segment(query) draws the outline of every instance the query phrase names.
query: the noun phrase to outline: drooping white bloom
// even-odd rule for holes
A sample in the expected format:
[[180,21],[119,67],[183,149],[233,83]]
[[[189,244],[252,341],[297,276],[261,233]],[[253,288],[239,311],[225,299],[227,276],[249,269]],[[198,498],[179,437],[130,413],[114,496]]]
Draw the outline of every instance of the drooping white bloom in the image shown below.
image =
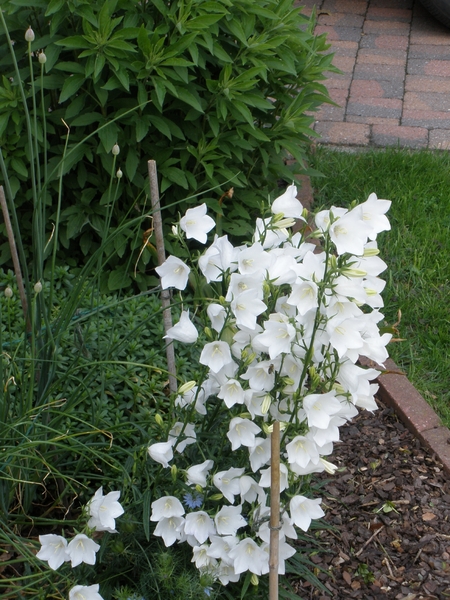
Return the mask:
[[159,521],[163,518],[177,517],[181,517],[186,513],[179,499],[173,496],[164,496],[152,502],[151,506],[152,512],[150,518],[151,521]]
[[190,319],[189,315],[189,311],[182,311],[179,321],[172,327],[167,330],[167,333],[164,337],[164,339],[168,338],[186,343],[193,343],[197,341],[198,337],[198,332],[196,328]]
[[210,535],[214,535],[216,532],[214,522],[210,516],[204,511],[196,511],[186,515],[184,527],[184,533],[187,535],[193,535],[200,545],[202,544],[207,540]]
[[316,427],[326,429],[330,422],[331,416],[340,411],[341,405],[339,401],[336,397],[336,392],[333,390],[324,394],[311,394],[305,397],[303,401],[303,408],[307,417],[309,427]]
[[212,557],[209,553],[209,544],[203,544],[199,546],[194,546],[193,551],[193,557],[191,562],[194,562],[197,569],[204,571],[210,572],[215,568],[217,564],[217,560]]
[[211,322],[211,326],[215,331],[220,332],[224,325],[226,317],[226,312],[225,308],[221,305],[216,303],[208,304],[207,310],[207,314]]
[[115,526],[115,519],[122,515],[124,513],[124,509],[118,501],[120,497],[120,491],[112,491],[105,495],[104,494],[101,486],[88,504],[89,513],[91,517],[88,522],[88,527],[97,529],[95,531],[107,531],[111,533],[116,533]]
[[282,214],[286,217],[298,218],[305,220],[302,216],[303,208],[300,202],[297,198],[297,189],[295,185],[290,185],[283,194],[275,199],[272,204],[271,208],[272,214]]
[[239,479],[245,471],[245,468],[237,468],[233,467],[225,471],[221,471],[215,474],[213,478],[213,483],[230,503],[233,504],[235,496],[240,493],[240,486]]
[[[181,422],[176,422],[169,432],[169,442],[171,440],[176,449],[179,453],[183,452],[187,445],[194,444],[196,440],[196,434],[194,425],[191,422],[185,425]],[[178,443],[176,443],[181,434],[184,438]]]
[[331,224],[329,230],[330,237],[336,247],[337,253],[340,255],[347,253],[353,254],[360,257],[364,252],[364,246],[367,241],[368,235],[370,231],[369,227],[365,225],[361,207],[357,206]]
[[245,248],[239,253],[238,262],[238,269],[241,274],[252,275],[265,272],[270,266],[273,260],[273,258],[265,251],[260,243],[254,243],[253,245]]
[[239,543],[239,539],[235,536],[227,535],[223,536],[215,535],[210,538],[211,543],[208,549],[208,555],[214,558],[219,559],[229,565],[233,565],[233,561],[229,557],[229,551]]
[[47,561],[50,568],[56,570],[65,562],[70,560],[70,557],[66,554],[67,541],[64,537],[54,534],[39,535],[39,540],[42,546],[36,556],[43,561]]
[[260,468],[270,462],[271,454],[271,443],[270,438],[256,438],[253,447],[249,448],[250,460],[250,464],[253,472],[257,472]]
[[189,467],[186,471],[187,477],[187,483],[190,485],[200,485],[201,487],[205,487],[207,483],[207,478],[209,471],[214,465],[214,460],[205,460],[203,463]]
[[[288,469],[285,464],[281,463],[280,466],[280,492],[288,487]],[[264,488],[267,488],[271,486],[271,467],[267,468],[268,469],[261,470],[261,475],[259,485]]]
[[235,536],[238,529],[244,527],[248,524],[242,515],[242,505],[238,506],[223,506],[218,512],[214,518],[216,528],[218,535],[224,535]]
[[244,391],[239,381],[235,379],[229,379],[226,383],[221,386],[220,391],[217,395],[219,399],[223,399],[227,407],[230,408],[236,404],[243,404],[244,400]]
[[264,332],[256,336],[253,341],[253,347],[258,348],[257,344],[262,345],[272,360],[284,353],[289,353],[291,349],[291,345],[296,335],[296,329],[289,322],[285,315],[278,313],[272,313],[268,320],[264,322]]
[[232,362],[232,358],[230,348],[226,342],[220,341],[215,341],[205,345],[201,353],[199,361],[200,363],[209,367],[213,373],[217,373],[226,365]]
[[153,444],[148,447],[148,452],[151,458],[165,467],[169,467],[169,463],[173,458],[173,440],[165,442],[161,442]]
[[313,499],[309,499],[303,496],[297,495],[292,498],[290,502],[290,512],[292,521],[301,529],[306,532],[309,529],[312,519],[317,519],[323,517],[325,513],[320,506],[322,500],[321,498]]
[[184,217],[181,218],[180,223],[180,228],[185,232],[188,239],[193,238],[203,244],[205,244],[207,240],[207,234],[215,225],[214,220],[206,214],[207,210],[206,204],[204,204],[187,210]]
[[153,533],[157,536],[162,538],[166,547],[173,545],[176,541],[181,539],[183,526],[185,521],[183,517],[171,516],[173,517],[164,517],[159,520],[157,525]]
[[98,592],[99,588],[99,584],[95,584],[89,586],[77,585],[72,588],[69,592],[69,600],[103,600],[102,596]]
[[390,230],[391,229],[389,221],[385,214],[389,209],[391,205],[391,201],[387,200],[379,199],[375,193],[371,193],[366,201],[360,205],[363,213],[363,218],[365,225],[369,227],[369,231],[368,235],[369,239],[374,240],[379,232]]
[[295,463],[302,467],[306,466],[310,460],[317,462],[319,458],[319,452],[316,443],[311,437],[298,435],[291,442],[286,445],[286,449],[289,463]]
[[161,278],[161,283],[162,289],[165,289],[173,287],[180,290],[184,290],[187,284],[190,271],[190,268],[182,261],[178,258],[172,255],[170,255],[163,264],[155,268],[156,271]]
[[68,544],[66,551],[70,559],[72,568],[83,562],[87,564],[94,565],[96,561],[96,554],[101,547],[90,538],[84,534],[77,534]]
[[267,571],[268,567],[268,556],[264,550],[251,538],[244,538],[234,547],[230,551],[229,555],[233,562],[235,573],[239,574],[248,570],[257,575],[261,575]]
[[253,290],[248,290],[236,296],[231,302],[230,306],[236,320],[236,324],[240,327],[245,327],[249,329],[255,329],[257,316],[263,313],[267,308],[266,304],[261,300],[255,297]]
[[272,390],[275,382],[275,371],[277,368],[279,363],[267,360],[253,363],[241,377],[243,380],[248,380],[250,386],[253,391],[268,391]]
[[261,430],[259,426],[251,420],[238,417],[231,419],[227,436],[231,443],[233,452],[242,445],[249,447],[253,446],[255,442],[255,437]]

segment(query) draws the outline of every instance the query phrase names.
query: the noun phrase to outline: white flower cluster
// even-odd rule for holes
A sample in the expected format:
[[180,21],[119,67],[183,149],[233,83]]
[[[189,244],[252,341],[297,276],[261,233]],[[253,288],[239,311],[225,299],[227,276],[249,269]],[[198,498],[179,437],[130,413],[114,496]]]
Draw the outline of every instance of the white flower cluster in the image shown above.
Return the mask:
[[[257,220],[252,244],[234,248],[226,236],[217,237],[198,259],[198,269],[218,297],[205,300],[207,342],[202,348],[199,361],[205,368],[204,380],[183,384],[176,399],[177,417],[165,441],[152,444],[148,450],[151,458],[168,468],[176,453],[185,475],[184,492],[189,485],[193,491],[183,497],[187,512],[177,495],[163,496],[152,503],[151,521],[158,523],[153,533],[163,539],[166,546],[185,541],[193,547],[193,561],[200,570],[206,571],[223,584],[237,580],[245,570],[259,576],[268,572],[269,537],[270,440],[271,424],[276,420],[282,424],[281,489],[290,493],[282,503],[281,516],[279,572],[284,574],[285,560],[296,552],[287,539],[297,539],[296,527],[307,532],[312,520],[324,516],[320,499],[307,498],[304,489],[305,476],[325,471],[333,473],[336,467],[326,460],[339,438],[339,427],[357,414],[357,406],[374,411],[377,386],[371,383],[378,371],[357,366],[361,354],[381,364],[387,357],[386,346],[392,335],[379,333],[384,282],[379,276],[387,265],[378,257],[377,234],[391,228],[385,215],[391,203],[371,194],[367,201],[348,210],[335,207],[316,214],[314,232],[305,224],[302,232],[310,232],[309,242],[303,233],[292,233],[287,229],[304,216],[294,185],[272,203],[272,217]],[[204,243],[214,223],[206,214],[206,205],[188,210],[174,231]],[[163,288],[185,289],[192,268],[172,255],[157,269]],[[183,311],[179,322],[166,333],[168,338],[186,343],[196,343],[199,334],[187,311]],[[207,458],[198,464],[188,464],[194,456]]]
[[[55,534],[47,534],[39,536],[41,547],[36,557],[47,562],[51,569],[56,570],[65,562],[71,562],[71,568],[75,567],[82,563],[94,565],[96,561],[96,554],[101,547],[83,532],[74,536],[69,543],[63,536]],[[87,505],[90,517],[87,524],[89,529],[97,531],[106,531],[112,533],[117,533],[115,529],[115,520],[125,512],[119,501],[120,491],[112,491],[104,496],[101,486]],[[103,600],[98,592],[99,586],[95,585],[85,586],[77,585],[69,591],[69,600]]]

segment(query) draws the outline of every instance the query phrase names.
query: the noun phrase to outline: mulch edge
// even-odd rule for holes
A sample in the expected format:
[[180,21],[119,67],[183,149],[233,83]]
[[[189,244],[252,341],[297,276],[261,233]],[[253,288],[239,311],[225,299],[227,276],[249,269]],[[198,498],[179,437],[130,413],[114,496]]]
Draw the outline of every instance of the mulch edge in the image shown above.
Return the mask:
[[[437,459],[442,463],[445,474],[450,477],[450,430],[442,424],[441,420],[432,408],[414,387],[394,361],[388,358],[383,367],[364,357],[360,357],[359,361],[361,365],[374,368],[380,371],[380,375],[374,380],[379,386],[378,394],[383,403],[393,409],[404,424],[421,443],[424,447],[436,455]],[[304,207],[310,210],[313,204],[314,196],[309,176],[300,175],[296,177],[299,184],[298,199]]]

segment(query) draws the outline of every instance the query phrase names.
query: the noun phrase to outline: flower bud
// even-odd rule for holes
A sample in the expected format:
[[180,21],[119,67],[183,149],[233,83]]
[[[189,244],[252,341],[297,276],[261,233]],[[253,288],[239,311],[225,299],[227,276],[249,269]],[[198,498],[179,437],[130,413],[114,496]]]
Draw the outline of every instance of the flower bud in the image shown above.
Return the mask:
[[332,255],[329,257],[328,264],[331,269],[336,269],[338,264],[336,256]]
[[7,286],[4,291],[4,294],[7,299],[12,298],[13,294],[13,291],[11,287],[9,286]]
[[289,386],[293,386],[295,384],[295,380],[289,377],[284,377],[283,380],[284,385]]
[[31,27],[30,25],[25,34],[25,40],[30,43],[34,41],[35,40],[35,36],[34,32]]
[[349,277],[365,277],[367,274],[367,272],[361,269],[345,268],[341,271],[343,275]]
[[163,425],[163,419],[160,414],[156,413],[155,416],[155,420],[158,425],[161,426]]
[[38,54],[38,60],[41,65],[45,64],[47,60],[46,54],[43,51]]
[[111,151],[114,156],[117,156],[120,152],[120,148],[118,144],[115,144],[112,149]]
[[370,257],[379,255],[380,251],[378,248],[366,247],[364,250],[363,256],[366,257]]
[[276,229],[285,229],[291,227],[295,225],[296,221],[294,218],[283,218],[274,224]]
[[119,168],[116,173],[116,177],[119,179],[121,179],[123,175],[123,173],[121,169]]
[[195,486],[195,490],[200,493],[203,493],[203,489],[201,485],[197,484]]
[[259,584],[259,580],[258,576],[254,573],[253,573],[250,580],[252,585],[254,586],[258,586]]
[[251,419],[252,417],[252,415],[248,412],[243,412],[239,414],[239,417],[243,419]]
[[186,382],[180,386],[178,391],[179,395],[183,395],[187,393],[192,390],[195,386],[196,385],[196,381],[189,381],[187,382]]
[[173,225],[172,228],[172,232],[174,236],[178,236],[179,234],[179,229],[178,225]]
[[212,332],[210,328],[206,326],[204,329],[204,332],[207,337],[212,340],[214,337]]
[[261,411],[263,415],[267,414],[271,405],[271,396],[268,394],[266,394],[262,403],[261,410]]
[[173,464],[170,469],[173,482],[175,483],[176,482],[178,470],[176,465],[174,464]]
[[39,280],[34,286],[34,290],[36,294],[40,293],[41,292],[43,287],[41,282]]
[[302,216],[305,220],[306,221],[309,215],[309,213],[308,209],[304,207],[302,211]]
[[213,501],[219,501],[223,498],[223,494],[219,493],[218,493],[210,496],[209,499]]

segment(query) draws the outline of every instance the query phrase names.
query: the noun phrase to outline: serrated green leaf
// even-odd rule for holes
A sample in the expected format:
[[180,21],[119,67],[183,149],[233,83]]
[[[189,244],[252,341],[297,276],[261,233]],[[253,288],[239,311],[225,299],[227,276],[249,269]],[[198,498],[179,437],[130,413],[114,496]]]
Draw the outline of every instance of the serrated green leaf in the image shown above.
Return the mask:
[[59,99],[59,104],[65,101],[76,93],[80,89],[83,84],[85,80],[84,75],[78,74],[74,74],[67,78],[64,83],[61,92]]
[[85,20],[96,28],[98,28],[98,21],[95,15],[91,6],[87,4],[81,4],[74,9],[74,14],[77,14],[84,18]]

